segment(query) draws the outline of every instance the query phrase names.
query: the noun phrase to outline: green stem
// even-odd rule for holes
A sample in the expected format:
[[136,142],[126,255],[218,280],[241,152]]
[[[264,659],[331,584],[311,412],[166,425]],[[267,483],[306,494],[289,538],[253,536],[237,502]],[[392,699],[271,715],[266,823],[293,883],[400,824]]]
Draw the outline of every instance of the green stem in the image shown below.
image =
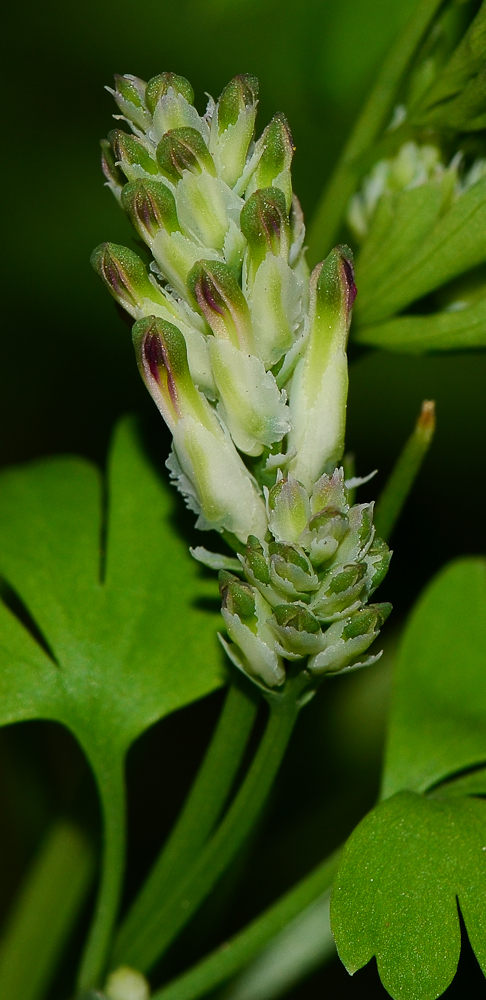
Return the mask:
[[299,914],[329,889],[341,857],[341,849],[339,849],[256,919],[231,939],[222,945],[192,968],[154,994],[152,1000],[195,1000],[220,986],[238,972]]
[[247,774],[236,796],[221,823],[202,851],[198,859],[187,872],[186,877],[168,900],[163,910],[154,915],[153,920],[145,925],[143,936],[133,941],[125,954],[125,962],[145,972],[150,969],[188,922],[234,858],[250,832],[260,813],[272,785],[286,748],[299,710],[297,688],[303,684],[304,678],[301,674],[292,681],[287,681],[286,692],[272,698],[269,717],[264,735]]
[[86,897],[94,871],[94,855],[91,844],[78,828],[67,822],[58,822],[50,830],[28,873],[3,933],[0,955],[0,996],[6,1000],[38,1000],[43,997],[56,970],[57,963]]
[[112,963],[114,967],[125,962],[134,942],[145,937],[146,922],[153,922],[213,830],[221,814],[241,763],[256,716],[258,701],[251,689],[239,682],[230,686],[222,712],[202,764],[179,817],[147,880],[127,916],[116,939]]
[[120,900],[125,860],[126,814],[124,770],[124,757],[114,755],[111,761],[112,766],[109,772],[105,771],[99,785],[99,790],[102,806],[104,829],[104,840],[101,879],[96,907],[80,967],[78,978],[78,989],[82,991],[98,985],[104,973],[111,944],[114,924],[116,919]]
[[314,263],[326,256],[336,240],[348,202],[359,182],[363,168],[362,158],[375,142],[389,121],[400,83],[427,29],[444,0],[420,0],[417,8],[402,32],[391,47],[375,83],[328,184],[318,204],[308,236],[309,260]]
[[374,521],[377,533],[380,537],[387,541],[390,537],[430,446],[435,428],[435,404],[431,401],[424,401],[419,418],[412,434],[406,443],[377,502],[375,510]]

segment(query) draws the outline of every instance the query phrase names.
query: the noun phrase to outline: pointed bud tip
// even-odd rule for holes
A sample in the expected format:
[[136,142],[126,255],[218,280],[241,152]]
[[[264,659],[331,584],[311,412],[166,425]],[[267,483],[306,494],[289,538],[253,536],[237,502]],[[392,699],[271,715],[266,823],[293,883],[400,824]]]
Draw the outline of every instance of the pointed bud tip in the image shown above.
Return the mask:
[[436,418],[435,401],[431,400],[423,400],[421,411],[417,423],[417,430],[421,432],[428,442],[432,437],[434,433],[436,424]]
[[194,92],[192,87],[187,79],[172,72],[164,72],[155,76],[148,81],[145,92],[145,99],[148,110],[153,114],[159,100],[167,94],[170,88],[176,95],[180,93],[191,105],[194,100]]

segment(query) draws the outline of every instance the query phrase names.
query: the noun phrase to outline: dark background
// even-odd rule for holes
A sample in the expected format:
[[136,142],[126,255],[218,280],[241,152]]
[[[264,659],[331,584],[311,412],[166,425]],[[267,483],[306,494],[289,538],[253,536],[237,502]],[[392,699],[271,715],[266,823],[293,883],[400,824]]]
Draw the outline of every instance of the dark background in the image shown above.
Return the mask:
[[[128,409],[141,413],[165,448],[159,420],[137,374],[128,330],[89,264],[90,251],[104,239],[133,246],[130,227],[101,179],[98,142],[112,126],[113,102],[104,89],[115,73],[132,72],[146,79],[166,68],[187,76],[195,87],[197,107],[203,110],[206,90],[216,98],[230,77],[242,71],[258,75],[261,89],[259,130],[277,110],[287,114],[295,139],[294,184],[308,219],[387,46],[414,7],[414,0],[284,0],[131,0],[87,0],[77,4],[24,2],[9,9],[2,77],[3,151],[2,212],[3,327],[0,350],[0,465],[62,451],[78,452],[103,464],[113,422]],[[378,466],[379,477],[363,491],[375,496],[413,424],[423,398],[437,399],[437,438],[394,538],[395,558],[382,595],[396,605],[387,640],[389,645],[418,592],[439,567],[456,555],[484,550],[485,426],[484,411],[485,358],[480,354],[411,357],[352,349],[348,441],[362,474]],[[307,871],[350,831],[376,795],[392,654],[381,666],[356,679],[335,681],[316,698],[301,720],[260,833],[168,960],[166,975],[215,944]],[[91,811],[96,828],[96,798],[84,763],[71,738],[56,725],[36,723],[15,727],[0,734],[0,791],[3,815],[0,833],[0,880],[4,913],[23,869],[50,819],[60,811]],[[154,727],[133,750],[129,764],[131,852],[127,895],[154,855],[175,814],[208,737],[222,699],[219,693]],[[385,995],[372,966],[351,979],[335,960],[292,993],[292,997],[378,998]],[[459,977],[447,996],[484,996],[484,980],[467,954]],[[66,997],[72,966],[69,960],[51,996]],[[230,890],[238,888],[237,904],[229,904]]]

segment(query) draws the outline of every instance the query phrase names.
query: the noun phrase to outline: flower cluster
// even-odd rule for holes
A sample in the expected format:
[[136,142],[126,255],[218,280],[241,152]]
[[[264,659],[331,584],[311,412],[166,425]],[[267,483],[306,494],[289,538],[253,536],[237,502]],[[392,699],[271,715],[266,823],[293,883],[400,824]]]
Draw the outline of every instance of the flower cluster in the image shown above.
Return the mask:
[[153,256],[148,270],[138,255],[127,248],[104,243],[93,253],[92,262],[113,295],[134,319],[133,338],[140,373],[174,437],[167,468],[202,529],[217,529],[239,553],[238,560],[195,549],[195,557],[220,571],[223,614],[231,644],[225,644],[233,662],[270,689],[285,682],[286,662],[306,658],[306,669],[315,676],[349,667],[368,648],[389,610],[389,605],[364,606],[386,571],[390,557],[386,545],[374,536],[371,504],[350,506],[342,469],[335,469],[343,455],[347,389],[346,343],[355,293],[352,253],[347,247],[338,247],[309,275],[303,252],[305,230],[302,213],[291,184],[292,138],[284,116],[276,115],[257,141],[253,141],[259,83],[251,76],[237,76],[227,86],[216,103],[210,98],[205,115],[198,115],[187,79],[165,72],[146,83],[132,76],[116,77],[112,93],[131,134],[116,128],[102,144],[105,179]]

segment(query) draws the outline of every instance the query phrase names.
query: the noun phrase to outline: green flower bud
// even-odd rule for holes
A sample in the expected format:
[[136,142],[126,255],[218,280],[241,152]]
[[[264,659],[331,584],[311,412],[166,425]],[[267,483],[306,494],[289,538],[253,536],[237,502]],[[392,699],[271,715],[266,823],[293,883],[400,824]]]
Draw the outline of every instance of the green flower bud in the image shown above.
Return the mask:
[[310,559],[314,567],[318,567],[335,555],[342,540],[348,531],[349,527],[349,520],[346,514],[336,507],[328,506],[321,511],[311,517],[307,526],[299,538],[300,543],[309,553]]
[[266,518],[264,506],[251,477],[208,402],[193,384],[188,367],[186,346],[183,335],[177,327],[155,317],[149,317],[136,323],[133,329],[133,339],[140,373],[158,408],[172,432],[174,441],[174,450],[167,463],[171,473],[190,508],[200,515],[196,527],[230,531],[244,542],[250,533],[266,533]]
[[269,623],[279,641],[277,649],[284,657],[294,660],[303,658],[305,656],[315,654],[322,648],[323,636],[319,622],[309,610],[299,604],[282,604],[273,608],[273,616],[269,619]]
[[238,611],[238,607],[244,612],[250,612],[250,596],[243,593],[244,584],[238,587],[239,581],[235,582],[225,580],[231,574],[220,574],[220,587],[223,601],[222,614],[228,634],[234,645],[230,645],[222,639],[223,645],[233,663],[246,674],[270,688],[280,685],[285,679],[285,671],[280,657],[276,651],[274,634],[267,623],[271,609],[260,593],[252,588],[247,588],[252,592],[253,610],[243,618]]
[[303,486],[294,477],[290,476],[279,480],[268,494],[267,503],[270,529],[276,541],[293,543],[297,542],[308,521],[310,511],[308,495]]
[[227,340],[242,351],[250,354],[254,352],[250,315],[245,297],[230,268],[225,263],[205,260],[197,263],[188,275],[188,287],[216,337]]
[[293,428],[289,436],[289,447],[295,448],[296,454],[288,468],[309,489],[329,466],[335,466],[343,453],[348,379],[347,370],[346,344],[352,305],[356,294],[351,251],[340,246],[331,252],[325,262],[315,268],[310,280],[310,329],[305,351],[295,370],[290,391],[290,405]]
[[373,524],[374,503],[355,505],[348,511],[349,529],[340,545],[337,557],[340,563],[351,563],[363,559],[373,542],[375,531]]
[[375,536],[366,556],[366,562],[368,566],[368,573],[369,577],[368,592],[370,594],[374,592],[382,582],[388,571],[392,555],[386,543],[380,538]]
[[214,118],[214,127],[211,132],[211,148],[214,153],[219,175],[230,187],[234,187],[243,172],[248,151],[253,136],[258,100],[258,79],[249,75],[238,75],[223,90],[216,107]]
[[335,469],[331,475],[323,474],[313,487],[311,498],[311,510],[315,514],[321,511],[326,507],[331,506],[345,513],[349,512],[349,505],[347,492],[344,479],[344,470],[342,467]]
[[200,133],[195,129],[186,127],[172,130],[163,136],[157,148],[157,161],[160,171],[174,183],[178,182],[183,175],[184,171],[188,170],[198,175],[204,170],[215,177],[215,170],[213,161],[205,142]]
[[169,188],[160,181],[137,180],[126,185],[122,194],[122,205],[140,236],[150,245],[162,228],[171,234],[180,229],[174,197]]
[[173,433],[178,420],[187,414],[195,415],[206,424],[208,421],[202,395],[196,390],[191,378],[187,358],[187,351],[184,338],[179,329],[172,324],[161,319],[151,316],[138,321],[133,328],[133,340],[140,373],[158,408]]
[[294,599],[301,599],[307,603],[310,599],[310,595],[319,589],[319,580],[305,552],[301,547],[294,545],[287,545],[280,542],[271,542],[268,547],[270,559],[270,575],[273,586],[283,594]]
[[150,247],[163,275],[183,298],[187,295],[187,275],[200,255],[201,248],[181,232],[181,228],[173,195],[169,188],[160,181],[139,180],[125,186],[122,195],[122,204],[139,234]]
[[256,272],[268,253],[279,256],[288,261],[290,242],[290,227],[288,214],[283,193],[279,188],[268,187],[254,192],[246,202],[241,212],[240,223],[242,231],[248,243],[248,256],[247,269],[250,282],[253,282]]
[[101,158],[102,170],[107,182],[107,186],[111,189],[117,200],[120,200],[122,187],[125,183],[125,177],[117,165],[115,159],[112,146],[108,140],[101,140],[102,156]]
[[240,211],[240,199],[218,178],[205,171],[200,174],[185,170],[176,187],[176,198],[179,216],[185,231],[203,247],[210,247],[223,252],[229,263],[237,262],[237,271],[241,266],[245,242],[237,223]]
[[223,608],[233,615],[237,615],[242,620],[252,619],[255,614],[255,597],[253,588],[247,583],[242,581],[231,573],[221,569],[218,576],[220,593]]
[[324,621],[330,621],[337,617],[342,617],[343,613],[348,613],[358,608],[362,600],[367,598],[367,565],[363,562],[343,565],[337,565],[330,573],[326,575],[318,593],[310,604],[314,614]]
[[153,176],[158,174],[157,164],[150,154],[142,140],[117,129],[111,131],[108,136],[113,152],[116,164],[120,166],[128,180],[132,181],[140,177]]
[[349,667],[364,666],[374,661],[379,657],[371,657],[359,664],[355,659],[366,651],[377,636],[382,625],[391,611],[391,604],[377,604],[357,611],[344,620],[336,622],[330,626],[324,634],[326,646],[308,661],[307,668],[313,674],[333,673]]
[[185,78],[169,73],[163,73],[151,80],[147,86],[146,98],[152,114],[152,126],[150,132],[151,140],[157,144],[168,131],[187,127],[195,129],[202,135],[205,140],[209,141],[209,128],[205,120],[201,118],[193,104],[194,95],[192,87]]
[[153,302],[163,303],[163,298],[157,292],[151,283],[142,260],[131,250],[125,247],[109,243],[105,243],[96,248],[91,255],[91,265],[100,276],[117,302],[134,317],[147,305]]
[[153,77],[148,81],[145,91],[145,103],[152,116],[160,99],[166,95],[171,88],[175,95],[181,94],[189,104],[192,104],[194,99],[194,92],[192,87],[187,79],[174,73],[168,72],[164,72]]
[[250,535],[247,541],[244,565],[249,569],[254,581],[267,585],[269,585],[271,581],[268,561],[262,544],[256,536]]
[[115,74],[114,78],[115,82],[115,90],[108,87],[106,89],[113,94],[115,100],[124,117],[135,126],[145,132],[150,127],[150,115],[145,104],[145,82],[138,78],[128,74],[123,76]]
[[292,198],[292,187],[290,170],[294,149],[291,133],[284,115],[278,114],[272,120],[263,133],[254,153],[257,164],[250,182],[247,193],[249,194],[258,189],[272,187],[281,189],[285,197],[287,213],[290,209]]

